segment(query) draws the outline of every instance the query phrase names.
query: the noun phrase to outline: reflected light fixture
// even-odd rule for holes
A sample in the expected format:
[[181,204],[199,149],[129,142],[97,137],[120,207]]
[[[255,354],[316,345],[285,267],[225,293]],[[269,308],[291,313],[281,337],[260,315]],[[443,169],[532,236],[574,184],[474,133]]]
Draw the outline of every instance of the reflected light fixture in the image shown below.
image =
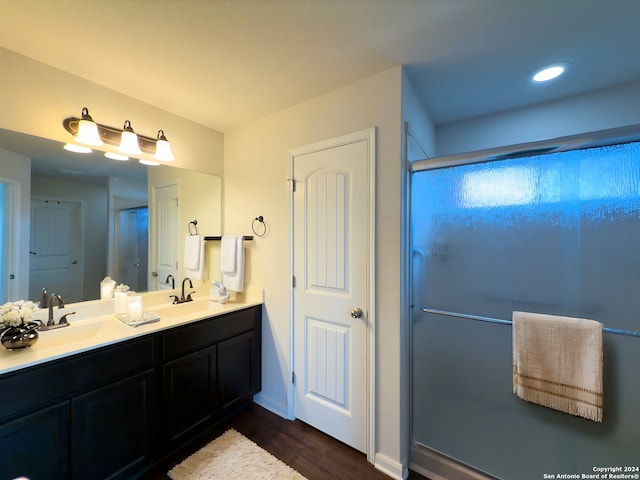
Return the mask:
[[[109,158],[120,160],[127,160],[129,156],[150,155],[156,160],[170,161],[175,159],[168,141],[163,130],[159,130],[155,138],[137,134],[134,131],[129,120],[125,120],[123,129],[104,125],[94,122],[89,113],[88,108],[83,107],[81,118],[73,117],[65,118],[62,123],[65,130],[73,136],[76,141],[97,146],[102,145],[114,146],[113,151],[104,154]],[[149,158],[149,164],[158,164]],[[115,153],[116,148],[121,153]],[[80,145],[73,145],[79,148]]]
[[121,161],[125,161],[129,160],[129,157],[125,155],[113,152],[107,152],[103,155],[108,158],[115,160]]
[[91,153],[92,149],[88,147],[80,145],[70,143],[66,143],[63,148],[68,151],[70,151],[76,153]]
[[532,82],[537,84],[540,83],[544,83],[554,79],[565,73],[570,64],[569,62],[559,62],[554,64],[548,65],[537,70],[532,74],[531,79]]
[[149,166],[157,166],[161,164],[158,162],[153,161],[144,159],[140,159],[139,162],[141,164]]
[[120,152],[132,155],[138,155],[142,153],[139,147],[138,141],[138,137],[132,128],[129,120],[125,120],[123,130],[121,136],[121,140],[120,144],[117,148]]
[[171,150],[171,147],[165,135],[163,130],[159,130],[157,134],[156,145],[156,151],[153,157],[157,160],[169,161],[173,161],[175,158]]
[[82,108],[81,118],[78,122],[78,129],[75,137],[75,141],[84,145],[99,146],[104,144],[100,137],[97,125],[89,114],[87,107]]

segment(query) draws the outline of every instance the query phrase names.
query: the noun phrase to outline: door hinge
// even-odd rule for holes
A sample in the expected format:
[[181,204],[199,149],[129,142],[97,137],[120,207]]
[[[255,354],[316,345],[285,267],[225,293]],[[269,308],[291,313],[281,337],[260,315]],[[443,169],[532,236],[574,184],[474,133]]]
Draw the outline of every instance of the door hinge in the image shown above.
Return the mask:
[[294,384],[295,384],[295,373],[293,370],[291,373],[291,383]]
[[288,178],[290,179],[286,179],[291,183],[291,191],[294,192],[296,191],[296,182],[295,178]]
[[295,288],[296,286],[296,277],[294,276],[292,276],[292,288]]

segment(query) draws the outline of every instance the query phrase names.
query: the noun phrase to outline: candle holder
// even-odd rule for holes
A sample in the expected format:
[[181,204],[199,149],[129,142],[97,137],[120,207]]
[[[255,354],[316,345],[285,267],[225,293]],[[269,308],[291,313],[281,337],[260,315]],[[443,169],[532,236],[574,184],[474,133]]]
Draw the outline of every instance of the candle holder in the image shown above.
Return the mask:
[[138,322],[142,320],[143,315],[142,300],[142,296],[138,294],[131,292],[127,297],[127,306],[126,310],[127,318],[127,322]]

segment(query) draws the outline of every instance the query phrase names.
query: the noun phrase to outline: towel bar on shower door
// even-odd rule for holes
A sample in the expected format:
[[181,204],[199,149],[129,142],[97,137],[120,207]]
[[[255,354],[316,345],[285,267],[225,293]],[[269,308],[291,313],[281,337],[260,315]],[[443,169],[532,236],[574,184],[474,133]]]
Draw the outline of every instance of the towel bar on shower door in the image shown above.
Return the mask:
[[[468,314],[452,312],[448,311],[428,308],[424,305],[420,310],[425,313],[430,313],[447,316],[466,319],[474,320],[507,325],[512,325],[512,321]],[[608,327],[603,327],[604,332],[627,336],[640,337],[640,332],[630,331],[632,330],[616,329]]]

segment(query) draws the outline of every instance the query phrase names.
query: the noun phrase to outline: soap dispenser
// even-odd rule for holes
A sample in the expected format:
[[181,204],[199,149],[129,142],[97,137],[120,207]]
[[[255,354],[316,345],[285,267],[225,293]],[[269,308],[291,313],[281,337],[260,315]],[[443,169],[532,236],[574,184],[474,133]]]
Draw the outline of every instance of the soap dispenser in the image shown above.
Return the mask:
[[213,281],[211,287],[209,294],[210,301],[215,301],[221,304],[225,304],[229,298],[229,295],[224,285],[217,281]]

